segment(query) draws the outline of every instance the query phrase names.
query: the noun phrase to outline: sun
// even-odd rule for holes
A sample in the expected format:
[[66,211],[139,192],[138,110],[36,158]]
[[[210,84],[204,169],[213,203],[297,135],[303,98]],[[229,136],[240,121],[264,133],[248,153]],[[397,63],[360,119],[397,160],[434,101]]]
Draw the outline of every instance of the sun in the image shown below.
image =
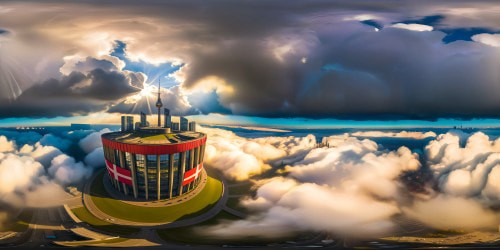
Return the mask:
[[144,84],[144,86],[142,90],[136,95],[138,95],[142,98],[143,97],[151,97],[155,96],[153,94],[156,90],[157,88],[151,84]]
[[149,98],[156,96],[153,94],[157,92],[157,87],[152,84],[148,84],[144,83],[144,87],[136,94],[129,96],[126,98],[125,103],[134,104],[135,104],[141,101],[141,100],[145,100],[149,101]]

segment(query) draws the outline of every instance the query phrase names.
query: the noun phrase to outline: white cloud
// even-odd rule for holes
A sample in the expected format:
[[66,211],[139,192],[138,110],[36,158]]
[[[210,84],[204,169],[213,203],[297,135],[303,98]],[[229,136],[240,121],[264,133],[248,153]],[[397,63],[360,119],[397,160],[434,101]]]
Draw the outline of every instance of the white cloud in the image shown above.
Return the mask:
[[472,40],[478,42],[491,46],[496,47],[500,47],[500,34],[492,34],[485,33],[481,34],[478,34],[471,37]]
[[15,150],[16,146],[16,145],[14,141],[9,141],[4,135],[0,136],[0,153],[5,152],[10,152]]
[[352,16],[348,17],[346,17],[342,20],[350,21],[351,20],[359,21],[374,20],[378,20],[383,19],[385,18],[372,14],[361,14],[359,15]]
[[[494,168],[498,168],[500,160],[500,139],[490,140],[488,136],[481,132],[478,132],[468,137],[462,134],[447,133],[439,135],[435,140],[430,142],[426,147],[426,154],[429,161],[428,165],[433,172],[438,183],[441,192],[453,195],[467,197],[475,197],[480,196],[484,188],[488,185],[488,190],[493,190],[499,180],[496,171],[490,175]],[[495,199],[495,202],[500,202],[499,197],[491,196],[491,191],[485,191],[489,198]],[[464,145],[460,142],[466,138]]]
[[104,166],[105,162],[104,156],[103,147],[100,147],[95,149],[84,158],[84,162],[88,165],[94,167]]
[[52,160],[51,165],[48,169],[48,173],[53,177],[55,181],[63,185],[65,185],[77,183],[82,180],[91,176],[92,172],[92,168],[89,167],[80,162],[76,162],[74,158],[63,154],[58,156],[57,156]]
[[[7,153],[0,153],[0,201],[8,203],[12,205],[21,207],[28,206],[37,207],[50,206],[61,204],[61,200],[68,197],[62,187],[71,184],[75,184],[91,175],[93,168],[87,166],[80,162],[76,162],[75,159],[63,153],[57,148],[53,146],[45,146],[38,142],[32,144],[26,144],[18,150],[15,149]],[[69,147],[75,141],[70,141],[48,134],[43,138],[46,143],[54,144],[65,147]],[[8,140],[2,143],[11,146],[16,139],[15,135],[11,141]],[[27,136],[23,133],[16,134],[21,138]],[[88,158],[95,157],[95,154]],[[103,154],[101,146],[101,155]]]
[[419,200],[415,201],[411,208],[404,208],[405,214],[410,217],[418,220],[431,227],[445,230],[452,229],[466,230],[481,229],[496,229],[499,222],[499,215],[491,210],[484,207],[481,204],[474,200],[457,197],[442,195],[441,195],[426,201]]
[[431,131],[426,132],[410,131],[393,132],[381,131],[357,131],[359,132],[350,133],[351,136],[360,137],[388,137],[403,138],[407,138],[422,139],[430,137],[436,137],[436,133],[435,133]]
[[311,135],[303,138],[289,137],[269,137],[253,139],[244,138],[226,130],[200,127],[200,131],[204,132],[208,134],[208,138],[205,155],[205,162],[212,167],[222,170],[226,176],[237,180],[241,180],[248,179],[250,176],[262,173],[271,168],[270,164],[278,159],[284,162],[291,158],[299,157],[304,150],[312,148],[315,144],[315,137]]
[[88,135],[84,138],[79,141],[79,145],[85,153],[89,154],[97,148],[102,147],[101,135],[112,131],[107,128],[106,128],[96,132],[94,132]]
[[42,164],[47,167],[49,166],[53,158],[59,155],[63,154],[59,149],[53,146],[43,146],[38,142],[33,145],[26,144],[19,150],[19,154],[21,155],[25,155],[33,157],[34,159]]
[[21,190],[26,189],[32,185],[33,185],[34,179],[36,178],[45,172],[41,164],[30,157],[24,156],[20,156],[10,153],[5,154],[0,152],[0,194],[5,194],[10,193],[16,190]]
[[433,29],[433,27],[431,26],[419,24],[413,24],[397,23],[390,26],[392,27],[401,29],[405,29],[409,30],[422,32],[423,31],[432,31]]
[[61,150],[66,150],[71,146],[72,142],[69,140],[61,138],[52,134],[46,134],[39,140],[40,144],[46,146],[53,146]]
[[[392,228],[393,224],[391,217],[401,212],[398,203],[401,198],[402,186],[398,179],[403,172],[415,170],[419,168],[418,156],[403,146],[398,151],[379,151],[377,144],[367,139],[362,140],[344,135],[323,138],[331,144],[330,148],[308,148],[305,157],[286,167],[284,171],[290,173],[285,177],[276,177],[258,182],[258,187],[255,197],[244,199],[241,203],[257,213],[245,220],[218,226],[210,229],[211,234],[217,234],[225,236],[256,236],[269,237],[285,235],[296,230],[325,230],[338,233],[355,235],[359,237],[379,235],[386,233]],[[269,141],[264,138],[259,139],[263,141]]]

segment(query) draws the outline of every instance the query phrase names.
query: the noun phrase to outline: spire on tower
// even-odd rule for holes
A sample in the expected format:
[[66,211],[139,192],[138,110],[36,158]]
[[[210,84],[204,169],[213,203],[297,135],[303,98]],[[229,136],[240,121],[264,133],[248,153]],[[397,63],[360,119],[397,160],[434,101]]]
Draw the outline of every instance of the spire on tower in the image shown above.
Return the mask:
[[161,108],[163,105],[161,101],[160,92],[160,78],[158,78],[158,98],[156,104],[157,109],[158,107],[158,127],[161,127]]

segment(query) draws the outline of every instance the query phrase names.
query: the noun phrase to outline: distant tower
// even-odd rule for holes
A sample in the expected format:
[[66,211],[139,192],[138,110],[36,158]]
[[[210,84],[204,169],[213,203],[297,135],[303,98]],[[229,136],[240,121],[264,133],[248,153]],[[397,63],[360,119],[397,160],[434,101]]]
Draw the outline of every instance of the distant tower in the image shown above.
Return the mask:
[[194,121],[190,122],[189,123],[189,131],[191,131],[195,132],[196,130],[196,122]]
[[134,129],[134,117],[132,116],[127,116],[126,119],[127,127],[126,125],[126,130],[129,131],[133,131]]
[[169,110],[170,109],[164,108],[164,127],[167,128],[171,128],[171,116]]
[[170,128],[174,131],[179,131],[179,123],[177,122],[172,122],[172,128]]
[[160,94],[160,79],[158,79],[158,98],[156,104],[157,109],[158,107],[158,127],[161,127],[161,108],[163,105],[161,101]]
[[147,123],[146,114],[142,112],[140,114],[140,123],[141,127],[146,127],[147,125]]
[[188,131],[188,124],[189,122],[187,118],[181,116],[180,119],[180,130],[183,131]]
[[121,132],[126,131],[126,116],[121,116],[121,131],[123,131]]
[[133,120],[133,116],[121,116],[121,130],[122,132],[129,131],[133,131],[134,122]]

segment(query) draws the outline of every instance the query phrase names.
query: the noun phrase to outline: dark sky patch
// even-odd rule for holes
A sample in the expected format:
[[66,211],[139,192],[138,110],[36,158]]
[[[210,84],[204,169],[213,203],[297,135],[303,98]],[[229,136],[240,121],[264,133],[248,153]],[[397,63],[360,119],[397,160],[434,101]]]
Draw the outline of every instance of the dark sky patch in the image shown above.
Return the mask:
[[462,40],[463,41],[472,41],[472,36],[479,34],[486,33],[492,34],[499,33],[500,33],[497,29],[497,31],[485,28],[478,27],[474,27],[472,28],[461,28],[445,29],[441,29],[439,30],[447,34],[446,35],[443,39],[444,44],[445,43],[450,43],[456,41]]
[[434,26],[432,27],[439,25],[445,18],[445,16],[443,15],[433,15],[429,16],[426,16],[419,19],[413,19],[405,20],[398,23],[404,23],[408,24],[413,23],[431,26]]
[[360,22],[366,25],[371,26],[378,29],[382,29],[383,26],[379,23],[373,20],[365,20]]

